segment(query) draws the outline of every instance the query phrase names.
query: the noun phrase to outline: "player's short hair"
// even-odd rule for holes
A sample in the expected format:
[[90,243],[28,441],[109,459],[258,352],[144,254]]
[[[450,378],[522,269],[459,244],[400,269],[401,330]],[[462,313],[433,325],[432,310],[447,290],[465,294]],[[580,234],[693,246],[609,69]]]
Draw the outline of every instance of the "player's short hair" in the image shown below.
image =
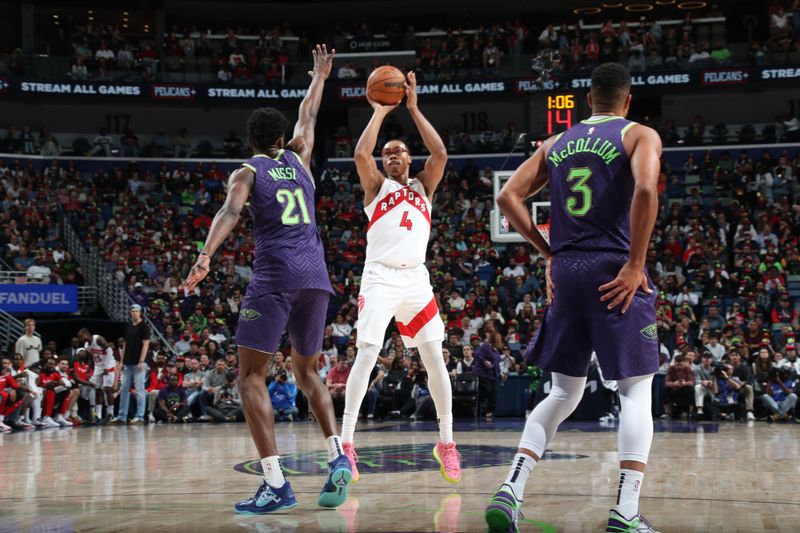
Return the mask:
[[248,138],[248,142],[258,151],[266,151],[270,146],[274,146],[280,138],[284,136],[289,126],[289,121],[281,112],[276,109],[269,107],[263,107],[254,110],[249,117],[246,125]]
[[594,105],[604,107],[613,107],[620,104],[629,94],[631,82],[629,70],[623,65],[619,63],[604,63],[595,68],[592,72],[591,79],[591,92]]

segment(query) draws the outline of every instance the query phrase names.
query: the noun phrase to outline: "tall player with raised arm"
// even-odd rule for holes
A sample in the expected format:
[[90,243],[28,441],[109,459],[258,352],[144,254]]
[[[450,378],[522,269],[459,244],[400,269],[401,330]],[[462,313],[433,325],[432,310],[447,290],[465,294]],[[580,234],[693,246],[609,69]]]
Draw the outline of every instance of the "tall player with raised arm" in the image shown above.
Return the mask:
[[[618,446],[620,473],[616,505],[609,511],[607,533],[650,533],[654,531],[639,511],[639,496],[653,436],[651,385],[659,360],[654,291],[644,266],[649,242],[658,211],[657,183],[660,166],[661,140],[654,130],[625,119],[630,105],[630,74],[624,66],[609,62],[593,70],[589,100],[593,115],[561,134],[547,140],[510,178],[496,200],[514,228],[547,258],[547,305],[542,325],[528,348],[527,359],[552,373],[552,393],[529,414],[516,456],[506,479],[488,505],[485,516],[491,532],[518,531],[517,522],[527,479],[556,433],[559,424],[576,408],[583,394],[592,350],[596,352],[605,378],[618,382],[621,404]],[[538,233],[524,202],[549,183],[551,199],[550,245]]]
[[435,129],[418,109],[415,74],[410,72],[406,86],[406,105],[430,155],[425,162],[424,169],[413,178],[408,177],[412,159],[407,147],[401,140],[390,140],[383,147],[381,153],[384,173],[378,169],[373,155],[382,121],[398,105],[386,106],[370,101],[374,112],[355,149],[355,161],[364,195],[364,208],[368,218],[366,258],[358,301],[359,311],[357,326],[359,351],[347,382],[342,434],[345,453],[350,458],[354,481],[359,477],[353,440],[358,413],[391,318],[395,317],[404,345],[418,349],[429,375],[429,387],[439,419],[440,440],[434,448],[434,455],[440,465],[443,477],[452,484],[461,481],[460,458],[453,439],[452,422],[452,390],[442,354],[444,327],[431,286],[425,260],[431,225],[431,207],[435,191],[442,178],[447,158],[445,146]]
[[292,140],[286,144],[284,135],[290,124],[283,114],[273,108],[259,108],[250,115],[247,125],[249,143],[255,155],[230,175],[226,201],[215,217],[204,247],[182,287],[191,291],[209,272],[211,258],[237,224],[242,210],[249,197],[255,244],[253,276],[241,306],[236,334],[240,363],[239,386],[246,419],[261,460],[265,480],[254,496],[235,505],[236,513],[261,514],[297,506],[297,500],[281,469],[274,431],[274,416],[266,386],[266,379],[272,355],[278,348],[283,331],[287,328],[292,344],[292,357],[297,384],[306,396],[323,432],[328,450],[329,474],[317,503],[322,507],[335,507],[344,502],[352,475],[349,460],[344,454],[340,438],[336,433],[336,424],[332,401],[316,370],[322,339],[331,287],[324,259],[324,250],[315,222],[314,201],[315,185],[309,168],[314,141],[314,129],[325,82],[330,73],[335,50],[328,53],[326,47],[317,45],[312,51],[314,62],[309,89],[300,106]]

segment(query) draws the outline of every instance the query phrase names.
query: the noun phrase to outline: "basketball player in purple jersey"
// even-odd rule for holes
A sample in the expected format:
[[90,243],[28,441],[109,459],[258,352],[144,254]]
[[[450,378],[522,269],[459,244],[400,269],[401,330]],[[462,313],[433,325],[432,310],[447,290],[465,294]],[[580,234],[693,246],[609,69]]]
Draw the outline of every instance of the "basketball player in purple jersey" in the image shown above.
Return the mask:
[[[485,514],[491,532],[517,531],[526,480],[553,438],[560,423],[576,408],[583,394],[592,350],[596,352],[605,378],[618,381],[621,405],[618,441],[620,474],[616,504],[610,511],[606,532],[612,533],[643,533],[655,531],[640,514],[638,501],[653,434],[651,410],[651,382],[659,362],[654,293],[644,263],[658,208],[657,183],[660,168],[661,140],[654,130],[625,119],[631,101],[629,72],[621,64],[606,63],[593,70],[588,100],[593,115],[558,136],[551,137],[514,173],[496,200],[512,225],[547,258],[547,306],[541,328],[529,346],[526,359],[552,373],[552,392],[529,416],[508,477],[491,500]],[[549,183],[551,199],[550,244],[539,233],[524,202]]]
[[324,249],[315,224],[314,200],[315,186],[309,169],[314,140],[314,129],[325,82],[331,71],[335,49],[328,53],[325,45],[312,50],[314,62],[309,89],[300,106],[292,140],[286,144],[284,135],[290,124],[283,114],[271,107],[254,110],[247,121],[248,141],[255,155],[230,175],[226,201],[215,217],[205,245],[182,287],[190,291],[209,273],[210,259],[238,223],[241,212],[249,198],[255,244],[253,276],[241,306],[236,334],[240,363],[240,392],[247,422],[260,456],[265,480],[253,498],[236,503],[235,511],[242,514],[260,514],[296,506],[297,502],[289,482],[283,478],[274,433],[274,415],[265,383],[272,354],[277,350],[284,329],[288,329],[292,344],[292,357],[297,384],[306,396],[325,437],[328,449],[329,475],[317,503],[322,507],[336,507],[345,501],[352,472],[338,435],[332,401],[326,387],[321,383],[316,368],[321,348],[331,287],[324,258]]

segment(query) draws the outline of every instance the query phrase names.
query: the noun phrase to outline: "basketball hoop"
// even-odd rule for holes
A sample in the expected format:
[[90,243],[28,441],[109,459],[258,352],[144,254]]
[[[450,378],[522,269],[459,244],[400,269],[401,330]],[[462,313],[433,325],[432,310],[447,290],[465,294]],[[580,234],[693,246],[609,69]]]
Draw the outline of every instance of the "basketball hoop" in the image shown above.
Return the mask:
[[549,241],[550,243],[549,234],[550,224],[537,224],[536,226],[538,230],[542,235],[549,245]]

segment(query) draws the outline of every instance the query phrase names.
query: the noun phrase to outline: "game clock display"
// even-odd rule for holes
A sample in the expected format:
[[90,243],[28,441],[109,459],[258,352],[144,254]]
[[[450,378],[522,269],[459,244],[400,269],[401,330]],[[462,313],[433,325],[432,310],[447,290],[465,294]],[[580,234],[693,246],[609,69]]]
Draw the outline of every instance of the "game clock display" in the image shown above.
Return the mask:
[[566,94],[560,94],[548,95],[546,98],[546,129],[547,135],[551,135],[562,132],[571,127],[572,127],[574,118],[576,111],[576,95],[571,93]]

